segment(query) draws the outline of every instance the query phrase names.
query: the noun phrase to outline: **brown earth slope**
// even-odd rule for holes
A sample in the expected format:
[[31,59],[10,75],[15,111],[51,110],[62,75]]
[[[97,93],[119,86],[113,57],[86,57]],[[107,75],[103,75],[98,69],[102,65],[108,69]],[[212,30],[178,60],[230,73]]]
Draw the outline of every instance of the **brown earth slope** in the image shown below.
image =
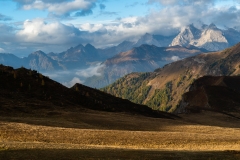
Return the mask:
[[[162,110],[172,112],[176,109],[181,99],[183,94],[188,91],[189,87],[197,78],[207,75],[220,76],[227,75],[229,76],[240,75],[240,42],[238,44],[232,47],[219,52],[205,53],[178,61],[167,65],[154,71],[155,72],[140,74],[142,73],[133,73],[126,76],[120,79],[111,85],[102,89],[104,91],[113,95],[124,98],[128,99],[136,103],[148,105],[150,107],[157,110]],[[138,87],[134,86],[138,85]]]

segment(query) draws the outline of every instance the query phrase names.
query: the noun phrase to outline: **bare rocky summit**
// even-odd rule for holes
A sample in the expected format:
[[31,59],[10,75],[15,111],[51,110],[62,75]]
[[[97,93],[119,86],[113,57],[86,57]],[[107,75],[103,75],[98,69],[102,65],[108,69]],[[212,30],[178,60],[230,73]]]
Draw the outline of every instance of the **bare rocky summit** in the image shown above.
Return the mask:
[[[200,48],[204,48],[210,51],[215,51],[222,50],[230,46],[235,44],[239,41],[235,38],[233,37],[238,37],[239,40],[240,37],[240,36],[239,32],[233,29],[222,30],[218,28],[217,28],[215,24],[209,24],[211,25],[207,26],[206,25],[199,29],[194,26],[195,25],[190,25],[182,29],[180,33],[175,37],[170,45],[170,46],[181,45],[179,46],[193,45]],[[235,35],[233,36],[228,36],[229,34],[233,34],[234,31]]]

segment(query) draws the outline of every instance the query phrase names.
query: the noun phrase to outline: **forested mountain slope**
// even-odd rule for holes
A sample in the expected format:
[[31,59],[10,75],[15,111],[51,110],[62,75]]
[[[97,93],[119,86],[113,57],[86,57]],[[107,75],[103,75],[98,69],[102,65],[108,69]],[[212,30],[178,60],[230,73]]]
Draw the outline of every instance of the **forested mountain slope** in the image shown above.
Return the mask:
[[131,100],[132,101],[141,104],[145,104],[154,109],[172,112],[176,109],[181,99],[183,94],[189,90],[189,86],[194,82],[194,80],[205,75],[221,76],[226,75],[230,76],[235,75],[240,75],[240,42],[238,44],[232,47],[219,52],[205,53],[201,54],[178,61],[174,62],[156,70],[154,72],[146,73],[133,73],[126,76],[118,80],[114,83],[102,89],[104,91],[113,95]]

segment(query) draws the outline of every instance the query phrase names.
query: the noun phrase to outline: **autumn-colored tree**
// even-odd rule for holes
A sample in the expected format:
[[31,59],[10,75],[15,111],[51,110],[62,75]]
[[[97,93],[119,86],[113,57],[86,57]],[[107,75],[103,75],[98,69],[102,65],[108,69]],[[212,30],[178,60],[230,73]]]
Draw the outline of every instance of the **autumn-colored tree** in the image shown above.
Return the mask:
[[42,79],[43,79],[43,75],[39,73],[39,77]]
[[15,80],[17,76],[16,73],[16,72],[13,72],[13,76]]
[[42,79],[41,85],[44,86],[45,84],[44,80]]

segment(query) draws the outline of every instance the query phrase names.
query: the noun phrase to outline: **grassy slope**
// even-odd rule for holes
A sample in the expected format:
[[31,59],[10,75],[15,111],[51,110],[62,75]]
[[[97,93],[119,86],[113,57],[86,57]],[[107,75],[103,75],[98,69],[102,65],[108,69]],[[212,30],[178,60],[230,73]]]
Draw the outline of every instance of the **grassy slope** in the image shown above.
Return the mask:
[[[152,118],[136,115],[135,116],[122,113],[114,113],[88,110],[83,113],[72,113],[68,112],[59,116],[58,115],[43,117],[0,117],[0,159],[4,157],[11,158],[18,157],[27,157],[34,159],[40,155],[45,156],[49,159],[56,158],[60,155],[77,160],[77,156],[81,157],[102,158],[107,157],[111,159],[118,158],[138,159],[140,157],[153,158],[179,158],[194,157],[198,160],[198,156],[229,158],[239,158],[240,141],[240,120],[218,113],[208,112],[204,112],[200,114],[182,115],[182,118],[177,120]],[[229,150],[236,150],[234,151],[226,152]],[[71,155],[72,152],[76,155]]]

